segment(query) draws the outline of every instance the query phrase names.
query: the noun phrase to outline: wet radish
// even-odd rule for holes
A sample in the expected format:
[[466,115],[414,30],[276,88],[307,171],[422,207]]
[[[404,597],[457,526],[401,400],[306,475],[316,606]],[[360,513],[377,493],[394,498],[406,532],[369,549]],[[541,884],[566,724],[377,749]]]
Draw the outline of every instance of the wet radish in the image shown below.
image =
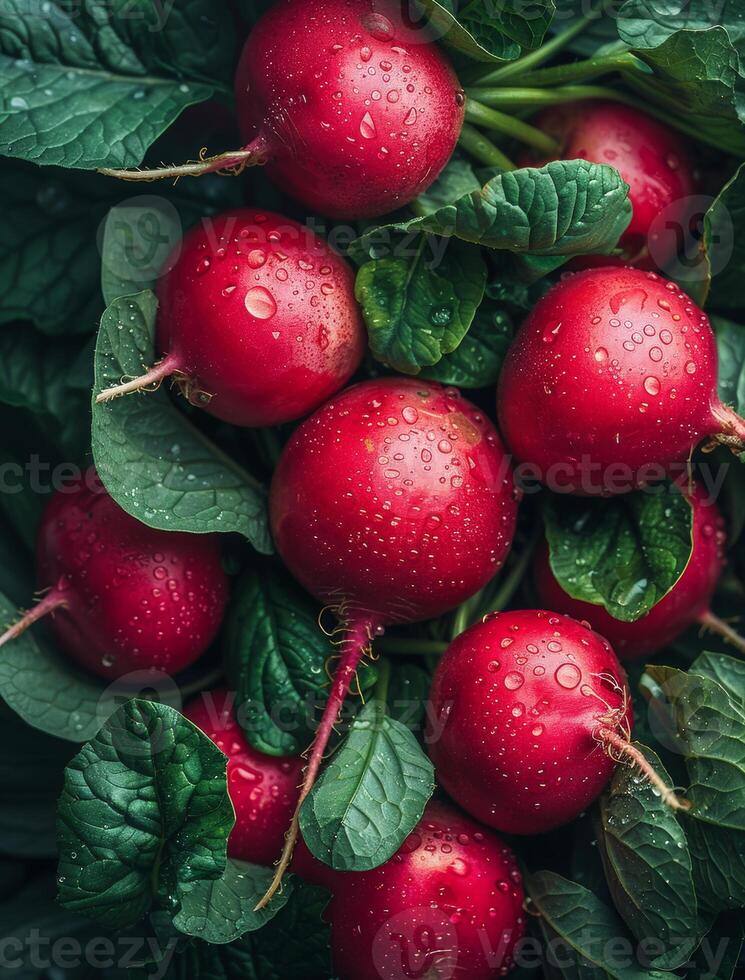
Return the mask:
[[447,58],[422,30],[410,27],[403,20],[400,6],[392,0],[279,0],[257,23],[246,42],[235,79],[238,119],[246,147],[196,164],[155,170],[104,172],[133,179],[176,176],[264,164],[275,182],[309,209],[331,217],[358,218],[380,215],[405,205],[434,181],[453,152],[463,123],[465,97]]
[[208,736],[228,758],[227,767],[228,792],[237,818],[228,840],[228,855],[233,858],[261,865],[271,865],[281,852],[285,831],[295,807],[303,764],[300,756],[275,757],[260,752],[249,745],[234,715],[234,695],[223,687],[200,695],[184,707],[184,715]]
[[691,558],[682,575],[669,592],[645,615],[633,622],[625,622],[614,618],[601,606],[573,598],[565,592],[555,577],[550,566],[548,546],[545,542],[539,548],[534,561],[533,576],[539,600],[545,607],[591,623],[592,627],[610,642],[615,652],[622,658],[633,659],[659,651],[673,641],[687,628],[697,623],[724,637],[745,653],[745,641],[727,624],[713,614],[709,606],[724,566],[726,537],[723,519],[715,503],[710,501],[705,490],[698,484],[694,484],[689,497],[693,511]]
[[[271,523],[280,556],[299,581],[320,600],[337,610],[340,620],[340,657],[324,714],[312,748],[301,795],[301,803],[313,784],[332,728],[357,667],[370,642],[386,625],[417,621],[442,614],[476,592],[498,571],[511,544],[518,507],[511,472],[498,436],[491,423],[453,389],[411,379],[392,378],[358,384],[334,398],[295,431],[275,471],[270,498]],[[297,823],[296,818],[278,874],[279,880],[291,853]]]
[[125,513],[105,491],[92,473],[75,489],[56,492],[43,515],[37,538],[37,579],[39,588],[46,591],[39,603],[0,637],[0,645],[14,639],[43,616],[64,651],[88,670],[105,678],[117,678],[139,670],[156,670],[176,673],[190,665],[207,649],[218,631],[228,596],[228,581],[222,566],[218,536],[153,530]]
[[[661,268],[674,258],[681,243],[688,239],[691,216],[691,197],[696,191],[694,164],[686,142],[679,134],[636,109],[609,101],[598,101],[565,104],[549,107],[532,120],[533,125],[560,141],[560,159],[582,159],[615,167],[629,186],[629,197],[633,211],[631,222],[619,241],[622,253],[618,258],[605,256],[584,257],[573,261],[573,268],[586,268],[592,265],[631,264],[643,269]],[[537,165],[537,161],[525,159],[524,164]]]
[[223,420],[242,426],[270,426],[305,416],[346,383],[361,362],[367,337],[354,296],[354,273],[348,264],[308,228],[278,214],[254,209],[238,209],[207,220],[188,232],[167,264],[158,285],[157,344],[162,360],[139,378],[105,390],[96,397],[99,402],[152,387],[170,376],[188,400]]
[[638,766],[658,785],[671,807],[685,806],[656,776],[630,742],[631,708],[624,674],[608,642],[581,622],[549,612],[530,610],[495,614],[456,637],[436,669],[431,694],[430,752],[439,781],[456,802],[483,823],[506,833],[537,835],[573,820],[603,791],[620,759]]
[[315,860],[301,842],[292,868],[308,881],[329,888],[333,894],[324,916],[331,924],[331,943],[334,971],[343,980],[401,980],[426,977],[463,977],[472,980],[486,980],[507,973],[512,963],[514,949],[525,930],[521,876],[512,853],[496,835],[450,805],[430,801],[422,819],[395,856],[375,870],[364,872],[336,872]]
[[678,287],[653,273],[629,268],[603,268],[570,275],[547,293],[524,322],[506,358],[499,385],[498,406],[501,429],[510,450],[552,489],[588,494],[627,492],[668,475],[679,476],[685,469],[692,449],[704,439],[740,448],[745,440],[745,422],[717,398],[717,346],[707,317]]

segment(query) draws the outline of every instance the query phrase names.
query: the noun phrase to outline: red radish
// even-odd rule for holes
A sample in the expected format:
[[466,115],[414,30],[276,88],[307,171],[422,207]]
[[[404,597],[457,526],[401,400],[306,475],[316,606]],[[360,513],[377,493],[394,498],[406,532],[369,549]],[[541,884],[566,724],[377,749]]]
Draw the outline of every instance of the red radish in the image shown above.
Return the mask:
[[505,440],[518,459],[534,468],[534,474],[553,489],[587,494],[627,492],[666,475],[680,475],[694,447],[704,439],[741,448],[745,439],[745,422],[717,398],[717,346],[707,316],[673,284],[652,273],[629,268],[605,268],[569,275],[544,296],[523,324],[506,357],[498,388],[498,412]]
[[469,980],[485,980],[506,974],[512,964],[514,948],[525,932],[521,876],[512,853],[497,836],[448,804],[430,801],[422,819],[394,857],[375,870],[364,872],[336,872],[315,860],[301,842],[292,868],[308,881],[329,888],[333,894],[324,916],[330,922],[333,968],[341,980],[405,980],[409,978],[465,977]]
[[[582,159],[615,167],[629,186],[629,197],[633,210],[631,222],[619,241],[622,255],[617,258],[602,256],[583,257],[572,262],[573,268],[586,268],[593,265],[632,264],[643,269],[663,267],[676,256],[680,242],[669,230],[687,235],[691,218],[691,197],[696,191],[694,165],[687,143],[679,134],[638,110],[610,101],[590,101],[553,106],[541,111],[533,124],[560,142],[559,159]],[[662,211],[666,213],[664,225],[658,220]],[[524,165],[536,165],[535,161],[523,160]]]
[[172,376],[188,400],[229,423],[246,426],[266,426],[286,422],[308,414],[347,382],[361,362],[367,337],[354,295],[354,274],[350,266],[308,228],[280,215],[254,209],[239,209],[208,219],[187,233],[167,265],[157,288],[160,306],[156,341],[163,359],[145,375],[99,393],[98,402],[147,388]]
[[430,185],[443,169],[457,143],[464,117],[465,96],[445,54],[420,31],[407,27],[395,0],[279,0],[257,23],[246,42],[235,79],[238,119],[246,147],[195,164],[156,170],[103,172],[132,179],[195,174],[267,163],[268,172],[278,185],[311,210],[332,217],[358,219],[383,214],[405,205]]
[[[338,611],[344,633],[337,670],[309,759],[299,806],[313,785],[330,733],[357,667],[372,638],[388,624],[411,622],[440,615],[476,592],[498,571],[512,542],[518,505],[511,472],[498,436],[490,422],[454,389],[413,379],[389,378],[355,385],[330,401],[295,431],[276,468],[270,494],[270,513],[275,542],[285,563],[305,588]],[[274,886],[288,864],[297,830],[296,816]]]
[[745,653],[745,640],[711,612],[710,605],[718,581],[724,567],[726,538],[723,519],[716,505],[699,484],[693,484],[689,498],[693,510],[692,553],[684,572],[669,592],[645,615],[633,622],[625,622],[614,618],[601,606],[573,598],[565,592],[553,574],[549,559],[549,550],[545,540],[534,558],[533,574],[539,600],[545,607],[591,623],[592,627],[607,639],[621,658],[635,659],[660,650],[669,644],[688,627],[698,623],[721,635]]
[[201,694],[184,708],[183,714],[207,735],[228,758],[227,767],[228,792],[235,811],[236,821],[228,841],[228,855],[233,858],[261,865],[270,865],[280,856],[286,828],[292,817],[298,794],[303,762],[300,756],[275,757],[260,752],[249,745],[233,713],[234,695],[226,689],[222,688]]
[[461,806],[479,820],[500,831],[518,834],[539,834],[571,821],[600,795],[621,758],[639,766],[659,786],[672,807],[686,806],[663,784],[629,741],[632,715],[625,675],[608,642],[590,629],[589,625],[551,612],[526,610],[494,614],[459,635],[446,651],[435,672],[431,694],[432,710],[428,733],[429,749],[440,783]]
[[218,536],[154,530],[124,512],[105,491],[91,471],[77,488],[58,491],[52,498],[42,518],[37,539],[37,578],[40,589],[48,590],[38,604],[0,637],[0,645],[17,637],[36,621],[50,613],[49,625],[63,649],[82,666],[105,678],[117,678],[139,670],[156,670],[176,673],[190,665],[209,647],[219,628],[228,596],[228,581],[222,566]]

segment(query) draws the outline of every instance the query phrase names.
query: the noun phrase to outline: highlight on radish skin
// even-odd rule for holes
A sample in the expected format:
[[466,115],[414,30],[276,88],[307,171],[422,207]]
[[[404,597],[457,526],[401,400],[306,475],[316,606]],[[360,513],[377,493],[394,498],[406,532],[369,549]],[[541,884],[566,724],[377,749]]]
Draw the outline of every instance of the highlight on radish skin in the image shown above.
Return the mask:
[[260,752],[249,745],[234,713],[236,696],[224,687],[200,694],[186,705],[183,711],[184,716],[205,733],[228,758],[227,765],[228,792],[235,812],[235,824],[228,839],[227,852],[229,857],[251,863],[269,866],[278,858],[282,849],[285,829],[294,811],[303,764],[301,756],[273,756]]
[[[339,659],[323,716],[311,749],[297,809],[312,787],[339,710],[362,657],[369,650],[371,639],[388,625],[418,621],[445,613],[479,590],[499,570],[511,545],[519,503],[508,459],[493,425],[454,389],[413,379],[390,378],[357,384],[330,401],[296,430],[277,465],[270,493],[270,515],[276,546],[287,567],[312,594],[338,612],[340,623]],[[296,811],[275,881],[264,902],[275,892],[289,861],[297,832]]]
[[[328,888],[333,895],[323,915],[331,927],[330,945],[335,975],[356,980],[379,980],[384,978],[460,976],[473,980],[486,980],[505,975],[512,966],[515,947],[525,932],[524,894],[521,875],[512,852],[497,835],[447,803],[430,801],[419,823],[391,860],[368,872],[337,872],[315,859],[300,840],[291,869],[308,882]],[[402,972],[402,952],[407,958],[408,968]]]
[[48,590],[41,601],[0,637],[0,645],[13,640],[44,615],[62,649],[86,669],[110,680],[139,670],[158,670],[176,673],[193,663],[208,647],[217,634],[228,598],[228,581],[222,566],[218,536],[161,531],[147,527],[121,509],[109,496],[91,470],[77,488],[57,492],[50,501],[39,527],[36,552],[38,588]]
[[690,491],[685,490],[693,511],[691,557],[681,576],[669,592],[645,615],[633,622],[618,621],[602,606],[571,597],[561,586],[551,569],[548,545],[544,540],[537,550],[533,565],[533,577],[539,601],[544,606],[577,619],[588,621],[596,631],[608,640],[620,658],[635,659],[657,652],[675,640],[684,630],[697,623],[717,634],[745,654],[745,639],[711,611],[711,601],[725,564],[726,535],[723,517],[700,483],[692,483]]
[[517,459],[534,467],[540,479],[553,489],[591,495],[627,492],[685,469],[693,448],[703,441],[724,444],[738,450],[745,446],[745,422],[717,396],[717,349],[708,317],[674,284],[653,273],[630,268],[604,268],[572,274],[551,289],[535,307],[521,327],[507,355],[500,378],[497,398],[501,432]]
[[400,5],[393,0],[279,0],[263,15],[247,39],[236,74],[235,87],[238,121],[247,146],[190,164],[143,171],[104,170],[110,175],[143,180],[237,170],[264,163],[276,184],[310,210],[329,217],[357,219],[384,214],[405,205],[434,182],[454,150],[463,124],[465,96],[446,56],[423,29],[411,27],[403,20]]
[[601,794],[619,762],[633,765],[653,784],[671,808],[688,808],[664,783],[630,741],[632,710],[624,673],[608,642],[584,624],[565,616],[540,610],[523,610],[495,614],[457,636],[436,668],[432,689],[428,731],[429,751],[440,783],[458,804],[479,820],[499,831],[523,835],[547,832],[574,819]]
[[225,212],[190,229],[167,262],[158,284],[159,308],[156,341],[162,360],[138,378],[104,390],[96,396],[99,403],[149,388],[170,377],[189,401],[224,421],[243,426],[268,426],[290,421],[308,414],[345,384],[360,364],[366,344],[366,333],[354,293],[354,274],[349,264],[306,227],[284,216],[248,207]]

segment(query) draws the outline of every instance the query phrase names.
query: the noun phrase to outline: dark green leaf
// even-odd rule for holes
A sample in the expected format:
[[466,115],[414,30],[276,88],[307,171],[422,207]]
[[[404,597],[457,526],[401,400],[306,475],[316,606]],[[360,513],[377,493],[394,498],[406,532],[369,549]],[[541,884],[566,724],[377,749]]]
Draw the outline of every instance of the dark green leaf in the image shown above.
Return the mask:
[[674,720],[686,759],[691,785],[686,795],[693,802],[695,815],[702,820],[740,831],[745,830],[745,707],[731,698],[724,687],[708,677],[650,664],[646,672],[660,687],[668,709]]
[[437,364],[424,368],[421,373],[422,377],[463,388],[480,388],[495,385],[498,380],[504,358],[513,336],[513,326],[510,316],[486,299],[477,311],[469,331],[455,350],[444,356]]
[[685,973],[686,980],[732,980],[736,970],[745,935],[745,924],[740,914],[727,914],[721,916],[704,939],[700,948],[692,959],[691,967]]
[[[96,468],[109,493],[124,510],[151,527],[200,533],[237,531],[245,536],[260,552],[271,550],[264,491],[241,467],[203,436],[171,402],[164,391],[153,393],[138,393],[93,406],[93,452]],[[155,362],[154,335],[157,301],[153,293],[147,291],[115,301],[103,314],[96,349],[94,394],[121,381],[122,376],[137,376]]]
[[386,714],[385,706],[374,698],[358,713],[343,744],[316,782],[300,813],[300,826],[304,840],[315,857],[338,870],[361,871],[377,867],[394,854],[417,824],[434,789],[434,771],[431,763],[407,727]]
[[224,644],[228,681],[235,692],[239,718],[249,742],[258,750],[273,755],[287,755],[303,751],[310,742],[314,729],[314,705],[324,703],[327,697],[325,663],[333,653],[333,647],[318,624],[318,609],[287,575],[265,565],[246,572],[235,590],[226,627]]
[[720,397],[725,404],[733,406],[738,413],[745,411],[745,328],[721,317],[712,317],[712,324],[715,328],[719,360],[718,369],[718,388]]
[[188,105],[205,100],[229,81],[233,48],[229,9],[203,0],[182,0],[163,9],[159,4],[132,5],[128,0],[89,0],[83,7],[71,0],[51,0],[41,15],[33,11],[25,0],[6,0],[0,12],[0,79],[4,91],[3,110],[0,116],[3,138],[0,152],[37,163],[85,169],[139,165],[149,147]]
[[702,908],[714,914],[729,909],[739,909],[745,907],[745,832],[732,830],[699,820],[693,816],[687,819],[686,824],[697,895]]
[[[699,941],[696,897],[692,875],[691,859],[685,834],[673,811],[668,808],[648,782],[630,767],[619,766],[609,788],[600,800],[600,820],[606,875],[616,908],[638,940],[654,939],[664,945],[665,950],[655,957],[652,966],[664,970],[673,970],[684,964]],[[635,743],[670,787],[672,782],[659,759],[650,749]]]
[[212,742],[178,712],[166,705],[135,699],[124,704],[72,760],[65,771],[65,784],[58,808],[59,900],[65,908],[87,915],[112,928],[122,928],[137,922],[155,903],[166,906],[183,897],[191,884],[221,876],[226,866],[226,842],[235,818],[227,792],[226,758]]
[[618,14],[618,30],[621,37],[631,48],[653,48],[661,44],[670,36],[680,30],[690,30],[703,31],[718,25],[725,28],[732,43],[737,48],[745,42],[745,25],[739,0],[722,0],[715,4],[708,0],[687,0],[683,3],[678,0],[627,0]]
[[718,682],[735,702],[745,709],[745,662],[732,656],[728,656],[720,653],[703,652],[690,667],[691,672]]
[[426,11],[432,29],[450,47],[474,60],[483,62],[513,60],[526,50],[530,50],[539,46],[555,12],[553,0],[544,0],[526,5],[518,0],[504,0],[497,5],[481,0],[463,6],[454,4],[451,0],[419,0],[420,6]]
[[293,890],[293,879],[284,880],[282,889],[265,908],[255,912],[255,906],[268,889],[275,870],[229,859],[224,872],[219,879],[201,880],[184,887],[180,907],[173,920],[174,925],[182,932],[210,943],[223,944],[232,942],[246,933],[262,928],[286,904]]
[[643,97],[679,119],[689,133],[723,151],[745,156],[745,130],[742,123],[745,118],[745,100],[743,96],[743,78],[739,55],[732,45],[724,27],[716,26],[706,30],[682,30],[672,34],[657,47],[637,49],[634,53],[652,69],[652,75],[639,71],[625,73],[625,78]]
[[24,543],[12,526],[12,522],[0,514],[0,594],[6,596],[6,606],[0,606],[4,617],[8,615],[8,609],[16,609],[27,603],[35,588],[35,580],[30,550],[24,547]]
[[432,678],[431,673],[418,665],[393,659],[386,700],[389,716],[394,720],[405,726],[415,734],[423,729]]
[[420,216],[430,214],[445,206],[453,203],[466,194],[480,190],[483,182],[478,178],[470,161],[466,158],[455,155],[450,160],[440,175],[434,183],[414,200],[410,206],[415,213]]
[[[198,941],[175,954],[163,976],[165,980],[279,980],[297,977],[306,980],[326,980],[333,975],[328,942],[328,927],[320,920],[330,894],[323,889],[297,882],[289,901],[270,922],[258,931],[250,932],[235,942],[225,945],[214,945]],[[145,972],[136,976],[138,980],[153,974]],[[156,964],[156,971],[162,971],[162,964]]]
[[655,493],[646,491],[627,494],[608,499],[595,499],[554,495],[547,499],[544,511],[552,571],[564,590],[574,597],[603,607],[615,618],[628,622],[637,620],[649,611],[677,583],[689,560],[692,547],[692,509],[686,497],[672,484]]
[[552,943],[554,955],[561,957],[561,968],[554,967],[551,975],[598,980],[609,978],[616,980],[649,980],[651,975],[625,956],[614,955],[615,943],[624,938],[625,930],[619,917],[584,887],[550,871],[541,871],[528,876],[525,885],[534,910],[539,916],[537,924],[546,943]]
[[[563,259],[579,254],[606,254],[612,251],[631,218],[631,207],[627,195],[628,187],[613,168],[581,160],[552,162],[539,169],[527,168],[497,175],[481,188],[430,214],[383,227],[384,231],[409,233],[426,232],[446,237],[452,236],[471,242],[529,257],[549,257]],[[352,245],[354,256],[367,255],[380,239],[381,231],[377,229],[364,235]]]
[[52,857],[55,853],[55,804],[62,787],[63,771],[74,752],[74,747],[68,742],[50,737],[26,725],[4,703],[0,702],[0,738],[6,750],[0,758],[0,850],[21,857]]
[[[447,241],[420,235],[413,242],[394,248],[393,256],[366,262],[357,272],[355,293],[367,325],[371,350],[377,359],[402,372],[416,374],[423,367],[437,363],[442,357],[457,348],[472,322],[475,312],[483,297],[487,273],[486,266],[479,251],[458,240]],[[435,258],[429,254],[429,244],[443,246],[442,254]]]
[[742,165],[725,185],[703,215],[703,235],[699,245],[698,261],[691,263],[684,276],[677,276],[702,307],[706,301],[715,308],[730,309],[740,306],[739,284],[745,271],[745,249],[740,236],[735,234],[735,229],[740,227],[745,219],[745,165]]

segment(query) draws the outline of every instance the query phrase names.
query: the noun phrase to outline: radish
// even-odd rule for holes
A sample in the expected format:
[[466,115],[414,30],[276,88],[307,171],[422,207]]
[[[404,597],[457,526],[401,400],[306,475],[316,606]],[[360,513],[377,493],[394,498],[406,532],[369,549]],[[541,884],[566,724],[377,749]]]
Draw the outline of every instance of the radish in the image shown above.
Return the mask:
[[356,219],[379,215],[402,207],[433,183],[455,148],[464,118],[465,96],[445,54],[420,31],[406,26],[396,0],[280,0],[257,22],[244,47],[234,82],[238,119],[246,147],[201,162],[157,170],[102,171],[129,179],[172,177],[264,164],[277,184],[309,209],[331,217]]
[[573,598],[564,591],[552,572],[546,542],[539,548],[534,559],[533,576],[539,600],[545,607],[591,623],[592,627],[608,640],[619,656],[628,659],[635,659],[660,650],[669,644],[687,628],[697,623],[724,637],[745,653],[745,640],[711,611],[710,604],[725,563],[726,536],[723,519],[715,503],[709,500],[700,484],[693,484],[688,496],[693,512],[691,557],[683,573],[670,591],[645,615],[632,623],[615,619],[601,606]]
[[[622,255],[618,257],[598,256],[583,257],[572,261],[573,268],[628,263],[643,269],[662,267],[675,258],[680,244],[690,236],[691,197],[697,189],[694,164],[685,140],[677,133],[638,110],[610,101],[594,101],[556,105],[543,110],[534,121],[534,125],[560,143],[559,159],[582,159],[615,167],[629,186],[629,197],[633,211],[631,222],[619,241]],[[535,166],[537,161],[526,159],[521,163]],[[664,210],[665,222],[658,220]],[[669,234],[672,229],[681,239]]]
[[334,972],[344,980],[403,980],[410,977],[466,977],[470,980],[485,980],[506,974],[512,964],[514,951],[525,930],[521,876],[513,854],[497,836],[448,804],[430,801],[422,819],[394,857],[376,869],[365,872],[336,872],[315,860],[301,842],[292,869],[312,883],[329,888],[333,896],[324,914],[331,926],[331,946]]
[[457,803],[483,823],[506,833],[533,834],[545,832],[573,820],[600,795],[621,759],[639,767],[674,808],[686,807],[653,771],[639,751],[629,742],[632,713],[625,675],[608,642],[583,623],[546,611],[527,610],[493,614],[458,636],[443,655],[433,679],[428,737],[438,780]]
[[[277,548],[289,569],[310,592],[337,611],[340,619],[340,656],[331,690],[311,751],[298,806],[302,804],[315,780],[330,734],[357,667],[370,642],[388,624],[414,622],[443,614],[479,590],[498,571],[511,545],[517,513],[517,496],[500,439],[490,422],[454,389],[413,379],[390,378],[356,384],[329,402],[294,432],[276,468],[270,494],[270,518]],[[291,855],[297,831],[297,810],[272,891],[277,887]]]
[[741,449],[745,440],[745,422],[717,397],[717,355],[715,341],[707,316],[673,284],[652,273],[630,268],[603,268],[570,275],[547,293],[524,322],[505,359],[498,390],[498,407],[501,429],[509,448],[546,484],[556,490],[589,494],[626,492],[663,477],[684,472],[691,452],[700,441],[719,442]]
[[145,526],[120,508],[103,488],[92,470],[76,488],[57,491],[44,512],[37,536],[37,578],[40,589],[47,590],[38,604],[0,637],[0,645],[19,636],[36,621],[49,615],[49,626],[63,649],[82,666],[104,678],[118,678],[138,670],[180,671],[196,661],[217,635],[228,596],[228,581],[222,566],[218,536],[161,531]]
[[273,757],[260,752],[249,745],[233,713],[234,695],[226,689],[221,688],[199,695],[184,708],[183,714],[207,735],[228,758],[227,767],[228,792],[235,811],[236,821],[228,841],[228,855],[233,858],[261,865],[271,865],[281,852],[286,827],[290,820],[295,806],[303,763],[300,756]]
[[207,220],[188,232],[167,264],[158,285],[157,344],[163,359],[140,377],[100,392],[98,403],[129,393],[148,389],[171,376],[188,400],[228,423],[245,426],[269,426],[305,416],[345,384],[360,364],[367,338],[354,293],[354,273],[347,263],[306,227],[279,215],[256,209],[238,209]]

